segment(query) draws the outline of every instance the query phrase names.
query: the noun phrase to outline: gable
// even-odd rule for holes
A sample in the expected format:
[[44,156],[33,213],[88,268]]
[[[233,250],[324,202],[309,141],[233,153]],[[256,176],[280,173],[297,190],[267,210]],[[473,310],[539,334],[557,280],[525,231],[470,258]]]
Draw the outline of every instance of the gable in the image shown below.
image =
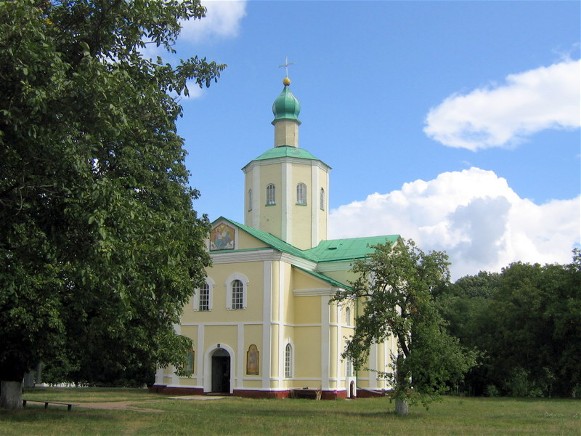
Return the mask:
[[232,222],[222,218],[213,221],[208,246],[210,252],[224,252],[240,250],[248,250],[269,248],[269,245],[254,236]]

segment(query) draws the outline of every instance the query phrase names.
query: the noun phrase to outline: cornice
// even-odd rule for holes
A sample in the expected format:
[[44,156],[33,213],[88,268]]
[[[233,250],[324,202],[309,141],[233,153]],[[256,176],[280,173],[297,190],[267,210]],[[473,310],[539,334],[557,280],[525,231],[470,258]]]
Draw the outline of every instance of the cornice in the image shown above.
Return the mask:
[[330,167],[320,160],[316,159],[308,159],[292,157],[278,157],[276,158],[260,160],[254,160],[250,162],[241,169],[245,171],[251,170],[255,166],[263,166],[275,164],[289,163],[298,165],[315,166],[324,171],[329,171]]
[[293,295],[297,297],[322,296],[334,296],[340,288],[332,287],[329,288],[324,288],[302,289],[293,289]]

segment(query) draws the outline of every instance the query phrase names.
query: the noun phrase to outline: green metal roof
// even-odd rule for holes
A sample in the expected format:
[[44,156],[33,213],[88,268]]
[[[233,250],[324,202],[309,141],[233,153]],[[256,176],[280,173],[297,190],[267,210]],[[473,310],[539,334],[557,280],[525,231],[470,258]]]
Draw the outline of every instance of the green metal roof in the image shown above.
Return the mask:
[[288,86],[285,85],[283,90],[275,100],[272,107],[272,111],[275,117],[272,123],[274,124],[277,121],[286,119],[295,121],[299,123],[298,116],[300,112],[300,104],[297,98],[293,95]]
[[312,262],[327,262],[353,260],[362,258],[369,254],[373,251],[373,246],[380,244],[396,242],[400,237],[399,235],[388,235],[356,238],[329,240],[321,241],[318,246],[307,250],[302,250],[286,242],[271,234],[220,216],[216,221],[223,220],[243,230],[267,245],[279,251],[287,253]]
[[271,148],[256,158],[255,161],[282,158],[289,157],[298,159],[313,160],[320,160],[308,151],[304,149],[287,145],[283,145],[285,146],[280,146]]
[[[395,243],[401,237],[398,235],[390,235],[343,239],[329,240],[321,241],[318,246],[308,250],[302,250],[286,242],[271,234],[220,216],[214,223],[218,221],[226,221],[251,235],[270,247],[278,251],[285,253],[316,263],[340,261],[348,261],[363,258],[372,252],[375,245],[387,243]],[[336,287],[348,288],[349,286],[318,272],[294,266],[293,266]],[[235,250],[236,251],[250,251],[247,249]]]
[[367,255],[373,252],[373,246],[380,244],[393,243],[399,239],[399,235],[385,235],[379,236],[330,240],[321,241],[318,246],[306,251],[320,262],[327,262],[353,260],[363,258]]

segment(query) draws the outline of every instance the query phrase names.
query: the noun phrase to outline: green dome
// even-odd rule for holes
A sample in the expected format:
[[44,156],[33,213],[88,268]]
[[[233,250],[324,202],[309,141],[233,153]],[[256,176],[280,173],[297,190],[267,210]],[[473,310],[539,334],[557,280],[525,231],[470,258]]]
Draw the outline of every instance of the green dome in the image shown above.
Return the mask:
[[292,93],[286,84],[283,90],[273,103],[272,110],[275,117],[273,121],[273,125],[277,121],[285,119],[288,120],[294,120],[300,123],[298,116],[300,112],[300,104],[296,97]]

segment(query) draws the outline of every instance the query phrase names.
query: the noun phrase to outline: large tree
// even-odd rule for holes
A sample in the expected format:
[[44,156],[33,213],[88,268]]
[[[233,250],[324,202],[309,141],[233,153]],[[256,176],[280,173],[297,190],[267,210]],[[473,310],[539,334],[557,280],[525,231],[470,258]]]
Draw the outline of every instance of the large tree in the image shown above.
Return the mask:
[[458,340],[448,334],[433,295],[437,289],[449,283],[448,257],[445,253],[436,251],[425,253],[411,240],[406,241],[400,240],[394,244],[388,243],[376,246],[374,251],[367,258],[355,262],[352,271],[358,275],[350,290],[335,295],[338,301],[355,298],[363,301],[363,311],[357,316],[355,330],[342,357],[351,359],[358,368],[365,367],[371,344],[383,342],[390,337],[396,338],[397,350],[392,357],[393,367],[379,373],[392,383],[397,414],[404,415],[408,413],[409,404],[419,400],[426,404],[461,379],[464,373],[473,365],[475,356],[459,346]]
[[172,51],[183,20],[202,18],[205,11],[198,0],[32,0],[0,1],[0,368],[1,392],[0,407],[20,407],[20,386],[24,373],[40,362],[51,362],[79,381],[97,379],[106,371],[119,374],[128,368],[149,370],[153,365],[180,364],[190,344],[173,331],[182,307],[202,280],[209,258],[203,246],[209,223],[191,208],[199,192],[189,187],[182,139],[176,134],[176,120],[181,114],[178,96],[186,93],[189,81],[205,87],[218,77],[224,66],[195,57],[173,65],[142,56],[145,44],[152,44],[162,51]]

